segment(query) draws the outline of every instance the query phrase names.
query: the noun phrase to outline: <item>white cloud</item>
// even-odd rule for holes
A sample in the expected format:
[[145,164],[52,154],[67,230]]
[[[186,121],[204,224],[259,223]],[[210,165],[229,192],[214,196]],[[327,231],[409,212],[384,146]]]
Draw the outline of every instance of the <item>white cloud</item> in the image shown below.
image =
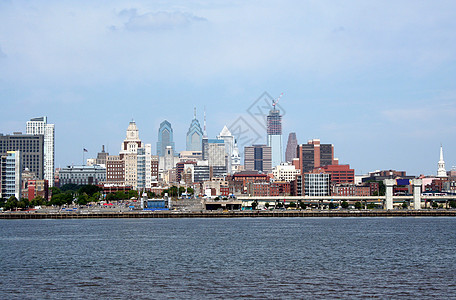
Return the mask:
[[207,21],[205,18],[199,17],[189,13],[185,13],[177,11],[171,12],[164,11],[152,12],[142,14],[138,14],[137,9],[131,9],[127,10],[122,10],[119,15],[122,16],[127,16],[129,17],[128,21],[124,24],[124,28],[128,30],[135,31],[164,30],[179,28],[191,25],[193,23],[198,22]]

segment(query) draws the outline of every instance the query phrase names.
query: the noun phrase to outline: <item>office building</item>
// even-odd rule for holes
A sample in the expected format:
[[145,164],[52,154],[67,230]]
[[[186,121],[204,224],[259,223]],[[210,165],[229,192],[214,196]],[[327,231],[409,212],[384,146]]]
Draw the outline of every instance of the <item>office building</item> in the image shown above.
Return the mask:
[[254,145],[245,147],[244,154],[244,163],[246,171],[259,171],[265,173],[270,173],[272,170],[272,162],[271,147],[264,145]]
[[295,132],[291,132],[289,135],[286,149],[285,156],[285,161],[290,163],[294,160],[293,159],[297,157],[296,151],[298,144]]
[[164,120],[160,125],[158,132],[157,153],[158,156],[161,157],[165,155],[165,151],[168,146],[172,147],[173,152],[175,148],[175,144],[173,140],[173,130],[170,123],[166,120]]
[[203,132],[201,128],[200,124],[196,117],[196,110],[195,108],[194,116],[186,136],[186,150],[189,151],[202,151],[202,144]]
[[274,176],[275,179],[278,180],[288,182],[295,180],[297,175],[301,174],[300,170],[295,168],[295,166],[287,163],[283,163],[273,168],[272,172]]
[[229,130],[226,125],[225,125],[220,133],[217,137],[217,139],[222,140],[224,141],[226,157],[226,162],[227,172],[230,173],[232,172],[233,159],[232,157],[234,150],[235,145],[235,141],[234,137]]
[[109,155],[111,156],[107,156],[106,165],[106,182],[113,185],[118,186],[124,186],[125,184],[125,164],[124,162],[119,155]]
[[323,173],[304,173],[304,182],[303,187],[304,185],[305,196],[329,196],[331,191],[331,175]]
[[16,197],[19,201],[21,197],[22,181],[22,166],[21,155],[20,151],[7,151],[7,153],[1,156],[0,163],[0,172],[1,183],[0,181],[1,191],[0,198],[8,198],[12,196]]
[[271,147],[272,168],[278,165],[283,162],[282,143],[282,117],[279,110],[274,107],[269,113],[267,117],[267,146]]
[[67,184],[90,185],[96,185],[106,181],[106,168],[97,165],[91,166],[68,166],[65,168],[61,168],[59,172],[59,176],[60,186]]
[[137,161],[138,149],[143,146],[141,141],[139,137],[139,131],[135,122],[131,121],[127,129],[126,133],[126,137],[124,141],[121,145],[120,158],[124,161],[125,169],[125,185],[134,187],[135,189],[137,186]]
[[319,139],[312,139],[314,140],[309,140],[307,144],[302,144],[297,147],[298,168],[300,169],[303,174],[321,166],[334,165],[338,165],[338,159],[334,159],[334,146],[331,144],[321,144]]
[[29,121],[26,122],[26,134],[35,135],[44,135],[44,147],[43,151],[44,169],[44,179],[48,181],[50,186],[52,187],[54,182],[54,167],[55,145],[55,124],[47,124],[47,117],[41,117],[37,118],[33,118]]
[[0,155],[7,155],[7,151],[20,151],[21,157],[22,171],[26,169],[35,174],[37,179],[44,179],[44,135],[25,135],[21,133],[15,133],[12,135],[6,135],[0,134]]

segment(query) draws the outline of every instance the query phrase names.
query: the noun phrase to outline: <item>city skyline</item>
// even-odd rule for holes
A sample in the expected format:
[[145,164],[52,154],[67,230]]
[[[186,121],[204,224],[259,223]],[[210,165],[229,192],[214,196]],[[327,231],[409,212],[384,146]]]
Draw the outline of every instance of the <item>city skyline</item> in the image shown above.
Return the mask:
[[[108,152],[115,152],[123,138],[126,124],[134,117],[141,132],[141,139],[155,147],[160,123],[166,119],[172,124],[176,151],[185,150],[185,135],[191,121],[193,106],[198,107],[198,120],[203,121],[202,110],[206,106],[208,136],[214,139],[225,125],[231,125],[239,116],[247,119],[249,106],[265,91],[275,97],[285,92],[280,104],[287,110],[283,120],[283,137],[295,131],[300,144],[315,138],[335,145],[335,155],[355,169],[357,174],[380,169],[406,170],[408,174],[435,175],[440,143],[444,148],[447,171],[456,165],[455,125],[450,121],[456,114],[456,89],[453,78],[456,74],[455,3],[442,1],[428,2],[374,3],[355,2],[343,4],[330,2],[261,2],[211,4],[203,2],[178,2],[174,4],[139,3],[134,7],[124,2],[113,2],[100,7],[70,2],[64,4],[51,2],[31,4],[24,2],[0,3],[0,17],[4,26],[0,27],[0,93],[4,110],[14,112],[6,115],[0,122],[1,133],[26,132],[25,121],[45,115],[55,125],[55,167],[79,163],[82,149],[87,148],[93,157],[104,143]],[[267,144],[265,132],[257,143]]]

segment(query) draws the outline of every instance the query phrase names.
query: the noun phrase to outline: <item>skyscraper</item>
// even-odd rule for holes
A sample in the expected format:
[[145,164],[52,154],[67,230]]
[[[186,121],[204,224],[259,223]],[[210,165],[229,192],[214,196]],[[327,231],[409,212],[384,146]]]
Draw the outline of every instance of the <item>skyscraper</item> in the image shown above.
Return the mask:
[[55,145],[55,141],[54,137],[55,133],[55,124],[47,124],[47,117],[45,116],[43,117],[33,118],[26,123],[26,133],[33,135],[44,135],[44,179],[47,180],[50,187],[54,186],[54,163]]
[[0,156],[0,197],[4,198],[8,198],[14,195],[18,201],[21,197],[21,187],[22,183],[21,178],[22,170],[21,155],[20,151],[7,151],[6,155]]
[[437,178],[438,177],[447,177],[447,173],[445,168],[445,164],[443,156],[443,148],[441,144],[440,151],[440,158],[438,164]]
[[130,121],[126,134],[126,138],[121,146],[120,157],[124,162],[125,170],[125,184],[132,187],[137,188],[137,181],[138,177],[137,170],[138,148],[142,148],[142,143],[139,137],[139,131],[134,121]]
[[37,135],[26,135],[18,133],[14,133],[13,135],[6,135],[0,134],[0,155],[6,155],[8,151],[20,151],[21,157],[22,170],[27,169],[31,172],[33,172],[37,179],[43,180],[44,176],[44,135],[39,134]]
[[202,151],[202,142],[203,132],[201,128],[200,124],[196,117],[196,108],[194,112],[194,117],[187,133],[186,144],[186,150],[189,151]]
[[269,173],[273,170],[271,165],[272,161],[271,151],[271,147],[264,145],[254,145],[252,146],[245,147],[244,158],[245,170],[250,171],[260,171],[264,173]]
[[224,141],[226,154],[227,158],[226,159],[227,163],[226,164],[227,169],[227,173],[231,173],[232,171],[232,156],[234,149],[235,142],[233,136],[229,130],[226,125],[224,127],[217,138],[217,139],[222,140]]
[[174,152],[175,147],[175,143],[173,141],[173,130],[170,123],[166,120],[164,120],[160,125],[158,132],[157,153],[158,156],[162,157],[165,155],[165,151],[167,146],[171,146]]
[[320,139],[312,139],[314,140],[309,140],[307,144],[302,144],[297,147],[297,157],[299,160],[299,167],[302,173],[308,172],[314,169],[323,166],[334,165],[338,164],[338,160],[334,158],[334,146],[331,144],[320,144]]
[[267,145],[271,147],[272,163],[272,167],[279,166],[283,159],[282,148],[282,117],[279,110],[275,108],[275,104],[273,109],[272,109],[267,117]]
[[295,159],[296,157],[296,151],[298,143],[297,141],[296,134],[295,132],[291,132],[289,135],[287,144],[285,156],[285,160],[288,162],[292,162],[294,157]]

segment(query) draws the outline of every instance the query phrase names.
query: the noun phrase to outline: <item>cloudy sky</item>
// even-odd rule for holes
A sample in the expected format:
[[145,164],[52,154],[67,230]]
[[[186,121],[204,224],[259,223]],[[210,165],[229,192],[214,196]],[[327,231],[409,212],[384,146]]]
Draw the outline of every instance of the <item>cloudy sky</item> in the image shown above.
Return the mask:
[[0,1],[0,91],[1,107],[0,132],[25,131],[25,123],[29,118],[46,115],[56,126],[56,167],[82,163],[82,147],[89,150],[89,156],[95,156],[104,143],[111,154],[117,154],[129,123],[133,118],[138,126],[142,140],[155,146],[159,123],[165,119],[172,123],[177,150],[184,150],[186,134],[196,106],[201,123],[204,106],[207,112],[207,130],[210,137],[215,137],[225,125],[239,124],[261,136],[256,142],[266,142],[265,133],[252,112],[260,104],[264,91],[275,98],[284,93],[280,102],[284,115],[284,145],[290,132],[295,131],[301,144],[314,137],[335,145],[335,152],[341,163],[349,163],[359,174],[378,169],[405,170],[412,175],[436,173],[440,143],[444,146],[447,170],[456,163],[456,1],[446,1],[215,1]]

